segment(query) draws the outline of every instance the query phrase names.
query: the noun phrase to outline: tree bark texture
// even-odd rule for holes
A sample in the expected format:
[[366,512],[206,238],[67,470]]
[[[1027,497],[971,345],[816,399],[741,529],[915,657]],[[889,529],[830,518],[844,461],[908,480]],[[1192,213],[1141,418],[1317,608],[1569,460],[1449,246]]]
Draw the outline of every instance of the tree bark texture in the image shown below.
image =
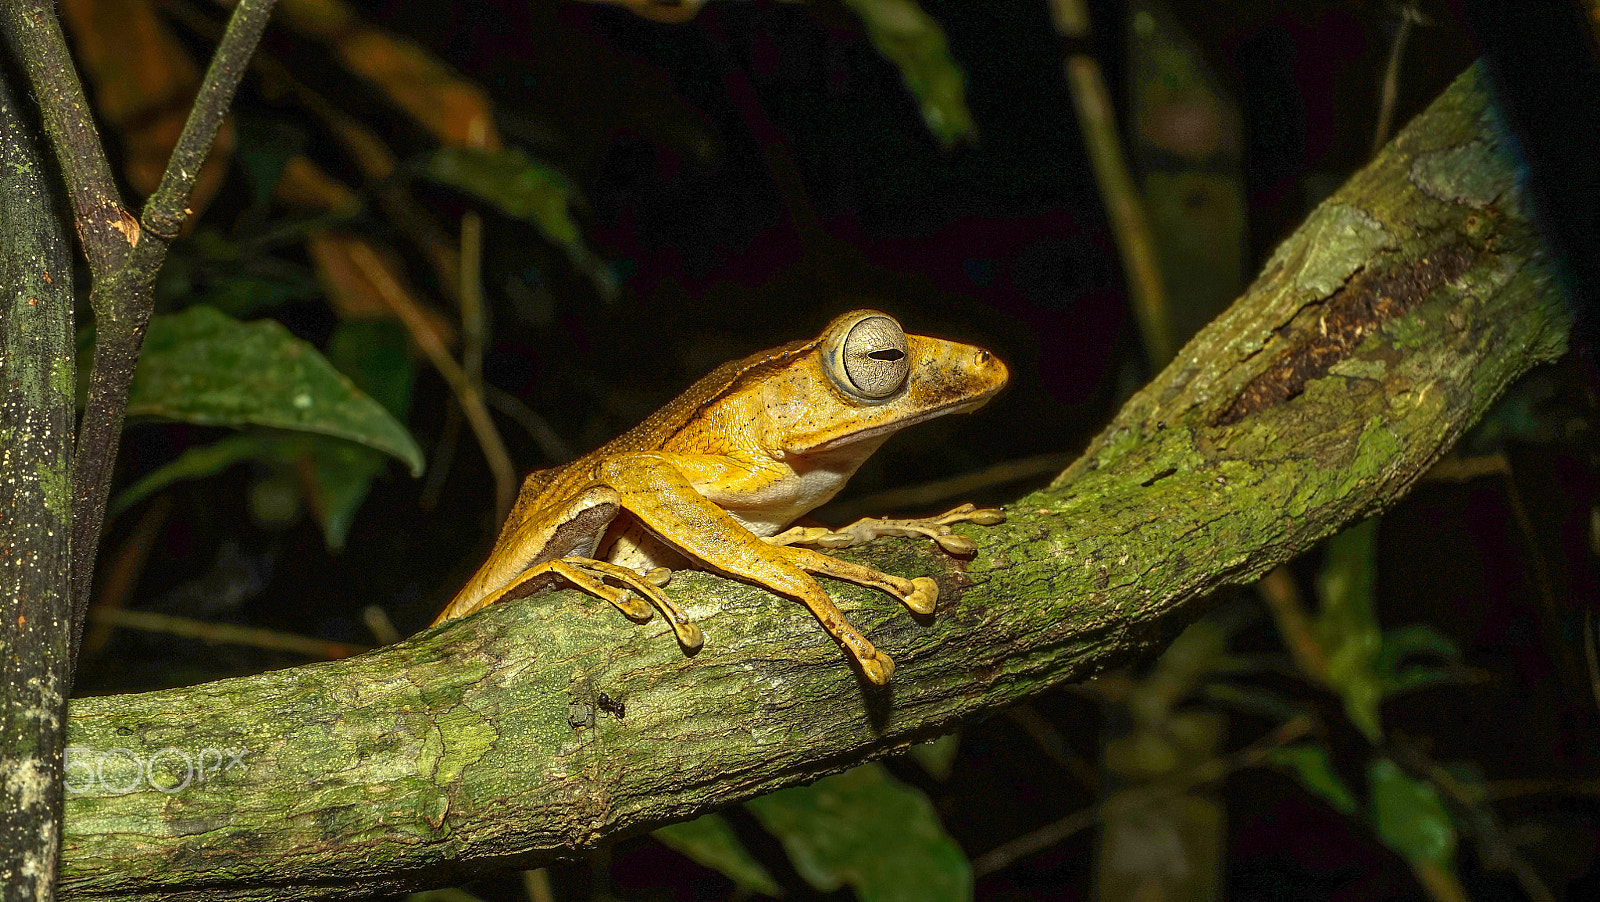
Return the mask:
[[62,760],[70,683],[70,475],[75,385],[71,257],[38,146],[4,71],[0,71],[0,900],[51,899],[62,827]]
[[1514,168],[1477,71],[1470,71],[1282,245],[1245,297],[1192,341],[1050,488],[1017,501],[1004,527],[965,530],[981,547],[965,564],[911,541],[880,542],[853,556],[895,573],[935,575],[943,590],[935,616],[918,620],[890,599],[838,583],[828,587],[854,622],[899,663],[890,688],[867,687],[801,606],[704,574],[680,574],[669,589],[707,633],[705,650],[686,658],[659,620],[636,628],[599,600],[569,592],[501,606],[358,658],[143,695],[78,700],[72,708],[63,881],[75,896],[283,899],[434,885],[486,868],[535,865],[900,750],[1015,702],[1160,646],[1221,586],[1247,582],[1349,523],[1395,502],[1522,371],[1563,353],[1568,319],[1517,189]]

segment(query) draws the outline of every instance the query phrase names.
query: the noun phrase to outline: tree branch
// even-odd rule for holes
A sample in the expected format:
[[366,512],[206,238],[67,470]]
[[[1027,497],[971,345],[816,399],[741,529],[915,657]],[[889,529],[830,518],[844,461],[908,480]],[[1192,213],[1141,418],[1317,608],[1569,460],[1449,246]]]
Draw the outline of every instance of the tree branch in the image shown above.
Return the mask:
[[[123,229],[132,243],[110,272],[96,266],[89,299],[96,314],[96,342],[88,393],[79,430],[73,474],[75,520],[72,537],[75,571],[71,656],[75,660],[90,603],[95,560],[130,387],[152,306],[153,285],[168,250],[188,215],[187,200],[268,19],[274,0],[240,0],[214,55],[160,183],[145,205],[140,224],[128,218]],[[57,141],[57,152],[68,170],[87,152]],[[65,52],[57,25],[52,40],[41,40],[33,52]],[[95,155],[103,160],[96,137]]]
[[187,202],[208,153],[268,22],[275,0],[239,0],[212,58],[186,122],[156,190],[148,199],[141,215],[143,229],[169,242],[176,238],[189,214]]
[[[1468,73],[1282,246],[1244,298],[1193,340],[1050,489],[1019,500],[1004,528],[965,532],[981,544],[975,560],[961,566],[913,543],[877,543],[856,557],[895,573],[936,575],[944,591],[935,616],[923,622],[869,591],[830,583],[842,609],[899,663],[892,686],[878,690],[860,683],[839,651],[799,606],[704,574],[680,574],[671,591],[708,634],[704,651],[686,659],[661,623],[635,628],[600,601],[573,593],[503,605],[362,657],[164,692],[74,702],[69,754],[64,884],[81,897],[162,894],[164,898],[312,898],[439,884],[484,869],[538,864],[888,754],[1057,685],[1155,648],[1201,611],[1214,588],[1249,581],[1349,523],[1393,503],[1520,372],[1563,353],[1567,323],[1476,70]],[[600,691],[627,706],[625,718],[594,712]]]
[[45,130],[61,168],[73,206],[77,231],[95,279],[108,275],[121,266],[132,246],[137,243],[138,224],[124,208],[67,44],[50,0],[8,0],[3,6],[5,36],[13,55],[24,71],[41,108]]
[[62,758],[71,675],[67,647],[70,631],[70,495],[68,487],[74,401],[72,259],[34,131],[27,124],[4,70],[0,70],[0,900],[51,899],[61,832]]

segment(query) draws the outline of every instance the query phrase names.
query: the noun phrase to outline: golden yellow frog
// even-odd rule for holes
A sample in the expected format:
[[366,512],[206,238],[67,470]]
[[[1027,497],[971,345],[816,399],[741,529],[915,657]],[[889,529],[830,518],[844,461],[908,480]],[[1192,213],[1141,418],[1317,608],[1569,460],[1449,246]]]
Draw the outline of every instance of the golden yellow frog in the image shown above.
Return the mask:
[[952,551],[971,551],[971,543],[949,532],[953,522],[998,523],[1003,514],[966,505],[937,518],[910,521],[864,520],[838,532],[789,525],[836,494],[865,460],[895,431],[934,417],[977,409],[1001,389],[1009,376],[1004,364],[983,348],[904,332],[893,318],[875,310],[857,310],[838,317],[816,338],[788,344],[722,365],[633,429],[573,462],[530,473],[488,559],[434,622],[464,616],[497,601],[529,595],[565,581],[610,602],[636,622],[650,619],[652,606],[670,623],[682,647],[692,652],[703,644],[703,633],[661,589],[672,570],[692,566],[741,579],[804,603],[874,685],[888,683],[895,664],[849,624],[811,573],[883,590],[917,613],[932,613],[939,590],[932,578],[900,578],[797,545],[841,547],[884,535],[927,535]]

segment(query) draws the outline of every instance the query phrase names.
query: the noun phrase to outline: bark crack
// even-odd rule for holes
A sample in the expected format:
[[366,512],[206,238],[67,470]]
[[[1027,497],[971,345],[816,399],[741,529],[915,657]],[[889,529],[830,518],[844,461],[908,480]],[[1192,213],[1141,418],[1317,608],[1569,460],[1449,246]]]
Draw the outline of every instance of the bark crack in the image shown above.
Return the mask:
[[1290,345],[1266,369],[1248,382],[1234,399],[1212,418],[1210,425],[1217,428],[1233,425],[1250,415],[1282,404],[1302,394],[1309,382],[1324,376],[1337,364],[1350,356],[1360,342],[1389,322],[1416,308],[1438,288],[1463,275],[1478,259],[1479,255],[1465,244],[1455,244],[1398,266],[1366,266],[1326,299],[1307,306],[1305,312],[1281,329]]

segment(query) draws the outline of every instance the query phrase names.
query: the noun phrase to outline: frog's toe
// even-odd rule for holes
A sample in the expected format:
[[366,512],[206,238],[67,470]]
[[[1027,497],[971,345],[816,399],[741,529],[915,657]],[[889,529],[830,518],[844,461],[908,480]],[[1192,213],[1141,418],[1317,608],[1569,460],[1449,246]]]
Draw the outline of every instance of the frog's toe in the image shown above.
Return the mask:
[[929,614],[933,612],[939,596],[939,589],[937,583],[930,577],[917,577],[912,580],[913,591],[904,598],[904,604],[912,611],[919,614]]
[[700,650],[704,642],[704,636],[702,630],[695,624],[681,620],[675,619],[672,622],[677,639],[686,652],[692,654]]
[[952,533],[947,535],[938,535],[934,537],[936,541],[944,551],[951,554],[963,556],[973,554],[976,550],[976,543],[966,537]]
[[886,653],[876,650],[873,658],[862,658],[858,660],[863,673],[869,681],[878,686],[886,686],[889,682],[896,666],[893,661]]
[[636,623],[645,623],[652,619],[653,615],[652,608],[636,594],[627,590],[617,590],[616,595],[606,598],[627,617]]

